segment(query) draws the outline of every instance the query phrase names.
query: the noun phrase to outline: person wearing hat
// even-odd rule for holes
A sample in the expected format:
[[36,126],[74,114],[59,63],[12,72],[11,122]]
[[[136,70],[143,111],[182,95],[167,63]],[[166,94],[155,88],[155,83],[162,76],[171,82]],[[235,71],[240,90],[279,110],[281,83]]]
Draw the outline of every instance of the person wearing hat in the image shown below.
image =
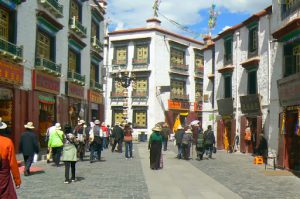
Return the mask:
[[164,123],[162,127],[162,129],[161,133],[163,137],[163,150],[166,151],[167,151],[167,146],[170,134],[171,134],[171,131],[167,123]]
[[176,143],[178,150],[177,158],[180,159],[182,158],[182,139],[185,132],[183,127],[180,125],[179,125],[175,134]]
[[210,125],[208,125],[207,129],[204,133],[204,140],[206,155],[208,155],[210,159],[211,157],[212,159],[212,155],[213,149],[215,145],[215,139],[214,132],[212,130],[212,126]]
[[20,188],[21,182],[21,180],[15,153],[14,145],[10,139],[4,136],[7,126],[3,121],[2,123],[2,119],[0,116],[0,171],[0,198],[18,199],[17,198],[17,197],[14,185],[15,183],[16,189]]
[[50,146],[52,150],[52,154],[53,160],[54,162],[57,167],[59,166],[61,154],[63,148],[63,144],[64,134],[62,130],[61,132],[61,127],[60,123],[56,123],[55,126],[55,131],[52,132],[49,139],[48,146],[49,148]]
[[118,144],[118,152],[122,153],[122,143],[124,135],[124,130],[120,127],[120,123],[118,122],[116,122],[114,127],[112,131],[112,136],[114,140],[114,142],[111,150],[113,153],[117,144]]
[[26,176],[30,175],[30,168],[34,158],[34,154],[38,154],[39,152],[39,148],[38,139],[36,133],[32,130],[35,128],[33,124],[33,122],[29,122],[23,126],[25,127],[26,131],[22,133],[20,140],[19,149],[20,153],[23,153],[24,163],[25,163],[24,176]]
[[79,159],[82,161],[83,161],[83,158],[85,154],[85,145],[86,133],[85,131],[86,127],[85,122],[84,120],[80,120],[79,119],[78,124],[74,129],[74,134],[77,138],[79,142],[78,147],[78,151],[77,151]]
[[161,133],[162,128],[161,127],[159,124],[156,124],[154,128],[152,128],[153,133],[151,135],[149,139],[148,149],[150,150],[150,167],[152,170],[156,170],[161,168],[161,159],[162,141],[163,139]]
[[189,129],[191,128],[187,129],[183,135],[182,142],[182,154],[184,159],[187,160],[190,158],[190,148],[192,144],[193,138],[193,133],[191,129]]
[[100,127],[100,122],[99,120],[95,120],[94,124],[96,125],[93,128],[92,138],[93,138],[90,145],[91,149],[90,156],[90,163],[92,163],[96,157],[100,162],[101,158],[102,142],[103,133]]

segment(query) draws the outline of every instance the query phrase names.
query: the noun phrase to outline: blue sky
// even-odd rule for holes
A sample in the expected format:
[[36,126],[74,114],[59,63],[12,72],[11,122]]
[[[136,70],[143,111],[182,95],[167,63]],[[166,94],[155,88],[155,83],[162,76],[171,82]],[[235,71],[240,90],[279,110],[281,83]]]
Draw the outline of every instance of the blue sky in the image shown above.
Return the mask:
[[[212,3],[216,4],[219,14],[216,26],[212,33],[214,35],[218,34],[224,27],[236,25],[249,17],[253,14],[258,12],[272,4],[272,0],[183,0],[161,0],[159,11],[168,18],[173,20],[197,33],[197,35],[188,33],[180,29],[168,21],[163,16],[159,15],[159,18],[162,22],[162,28],[191,37],[197,37],[201,39],[198,35],[203,34],[207,34],[208,30],[207,22],[209,17],[209,9]],[[109,18],[109,31],[132,28],[143,27],[146,25],[146,19],[153,17],[153,11],[152,7],[154,0],[108,0],[107,14]]]

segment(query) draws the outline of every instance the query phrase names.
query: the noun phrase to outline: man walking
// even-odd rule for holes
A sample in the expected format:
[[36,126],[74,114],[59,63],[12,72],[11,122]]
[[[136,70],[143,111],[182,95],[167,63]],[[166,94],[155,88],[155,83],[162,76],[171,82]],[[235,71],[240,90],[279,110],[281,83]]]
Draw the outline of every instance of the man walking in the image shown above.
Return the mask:
[[25,127],[26,131],[21,135],[20,144],[19,148],[21,153],[23,153],[24,160],[25,166],[24,172],[24,176],[26,176],[30,175],[30,168],[33,161],[35,152],[37,155],[39,152],[39,148],[37,136],[33,131],[34,127],[32,122],[28,122],[24,127]]
[[77,138],[78,142],[79,140],[78,147],[78,151],[77,151],[79,159],[82,161],[83,161],[83,159],[85,152],[85,144],[86,134],[85,129],[86,127],[85,122],[84,120],[80,120],[74,130],[74,134]]
[[213,148],[215,144],[215,137],[213,132],[212,129],[211,125],[208,125],[208,129],[204,132],[204,141],[206,153],[209,157],[210,158],[212,158],[212,154]]
[[177,158],[180,159],[182,158],[182,142],[183,136],[185,132],[182,126],[180,125],[179,125],[176,132],[175,136],[177,148],[178,148],[178,153]]
[[[120,123],[118,122],[117,121],[112,131],[112,136],[114,139],[114,144],[113,142],[112,150],[110,151],[114,152],[116,146],[118,143],[118,146],[121,146],[122,144],[122,140],[124,136],[124,132],[122,128],[120,127]],[[122,147],[117,147],[119,148],[119,152],[122,152]]]
[[169,137],[171,133],[171,131],[167,123],[164,123],[162,128],[161,135],[162,133],[163,143],[163,150],[166,151],[167,151],[167,146]]
[[92,138],[93,138],[91,144],[90,161],[91,164],[93,162],[95,158],[95,154],[97,154],[97,158],[100,162],[101,158],[102,142],[102,140],[103,134],[101,129],[99,125],[100,125],[100,121],[99,120],[95,120],[95,126],[93,127]]

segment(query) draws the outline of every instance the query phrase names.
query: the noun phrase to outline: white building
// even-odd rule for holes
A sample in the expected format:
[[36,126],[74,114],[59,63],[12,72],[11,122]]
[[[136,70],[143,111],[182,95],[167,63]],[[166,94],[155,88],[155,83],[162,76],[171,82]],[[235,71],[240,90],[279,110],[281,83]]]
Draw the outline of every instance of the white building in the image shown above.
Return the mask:
[[212,40],[209,37],[205,38],[207,46],[202,49],[204,53],[204,87],[203,92],[204,96],[203,115],[203,125],[204,129],[209,125],[213,125],[214,130],[217,141],[217,145],[218,149],[229,149],[234,143],[235,136],[239,134],[240,140],[240,151],[245,152],[244,132],[247,125],[250,125],[254,135],[253,142],[253,148],[258,144],[259,134],[264,130],[268,133],[269,119],[269,111],[270,95],[269,88],[271,75],[269,59],[269,48],[268,43],[270,35],[270,17],[272,10],[271,6],[260,12],[255,14],[241,23],[225,30]]
[[17,144],[21,133],[24,129],[23,125],[28,121],[32,121],[41,140],[47,129],[53,121],[59,122],[63,125],[67,124],[76,125],[78,117],[89,120],[93,117],[103,117],[103,97],[101,93],[103,51],[102,42],[104,35],[104,21],[106,1],[85,0],[6,0],[0,2],[1,22],[0,43],[0,115],[14,133],[12,138]]
[[[105,117],[107,122],[113,125],[117,122],[123,122],[126,120],[133,123],[133,127],[136,135],[141,132],[150,133],[155,124],[159,122],[167,122],[172,129],[175,119],[179,115],[182,123],[186,124],[190,121],[201,117],[202,75],[202,63],[203,58],[199,50],[203,46],[201,42],[168,31],[162,28],[157,18],[147,20],[147,27],[116,31],[109,33],[108,41],[108,58],[107,63],[110,76],[107,81],[106,87],[106,91],[108,95],[106,106]],[[119,76],[125,77],[129,75],[133,80],[127,90],[122,87]]]

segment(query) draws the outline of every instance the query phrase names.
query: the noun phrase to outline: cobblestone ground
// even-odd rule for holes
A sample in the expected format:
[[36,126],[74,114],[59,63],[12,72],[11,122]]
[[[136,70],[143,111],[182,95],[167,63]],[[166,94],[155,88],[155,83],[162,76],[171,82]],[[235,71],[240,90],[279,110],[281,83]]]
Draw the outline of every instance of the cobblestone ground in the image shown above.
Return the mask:
[[104,150],[101,162],[97,162],[90,164],[87,156],[85,161],[77,163],[77,181],[70,184],[64,184],[64,166],[56,168],[52,164],[48,164],[44,161],[42,161],[33,165],[44,169],[44,172],[31,175],[27,177],[22,176],[22,183],[21,187],[17,192],[20,199],[37,199],[54,198],[58,199],[63,198],[65,199],[70,198],[83,199],[110,198],[115,199],[119,198],[126,199],[148,199],[149,196],[142,169],[139,157],[134,144],[134,159],[126,160],[125,158],[124,151],[122,154],[118,153],[113,153],[109,150]]
[[[265,170],[264,165],[255,165],[252,163],[253,159],[252,155],[248,155],[237,153],[227,153],[224,151],[219,151],[215,154],[213,154],[213,159],[205,159],[201,161],[195,160],[189,160],[190,163],[202,171],[245,199],[300,199],[300,178],[293,176],[267,176],[264,174]],[[177,149],[173,146],[170,148],[175,152]],[[266,171],[272,171],[270,168]]]

